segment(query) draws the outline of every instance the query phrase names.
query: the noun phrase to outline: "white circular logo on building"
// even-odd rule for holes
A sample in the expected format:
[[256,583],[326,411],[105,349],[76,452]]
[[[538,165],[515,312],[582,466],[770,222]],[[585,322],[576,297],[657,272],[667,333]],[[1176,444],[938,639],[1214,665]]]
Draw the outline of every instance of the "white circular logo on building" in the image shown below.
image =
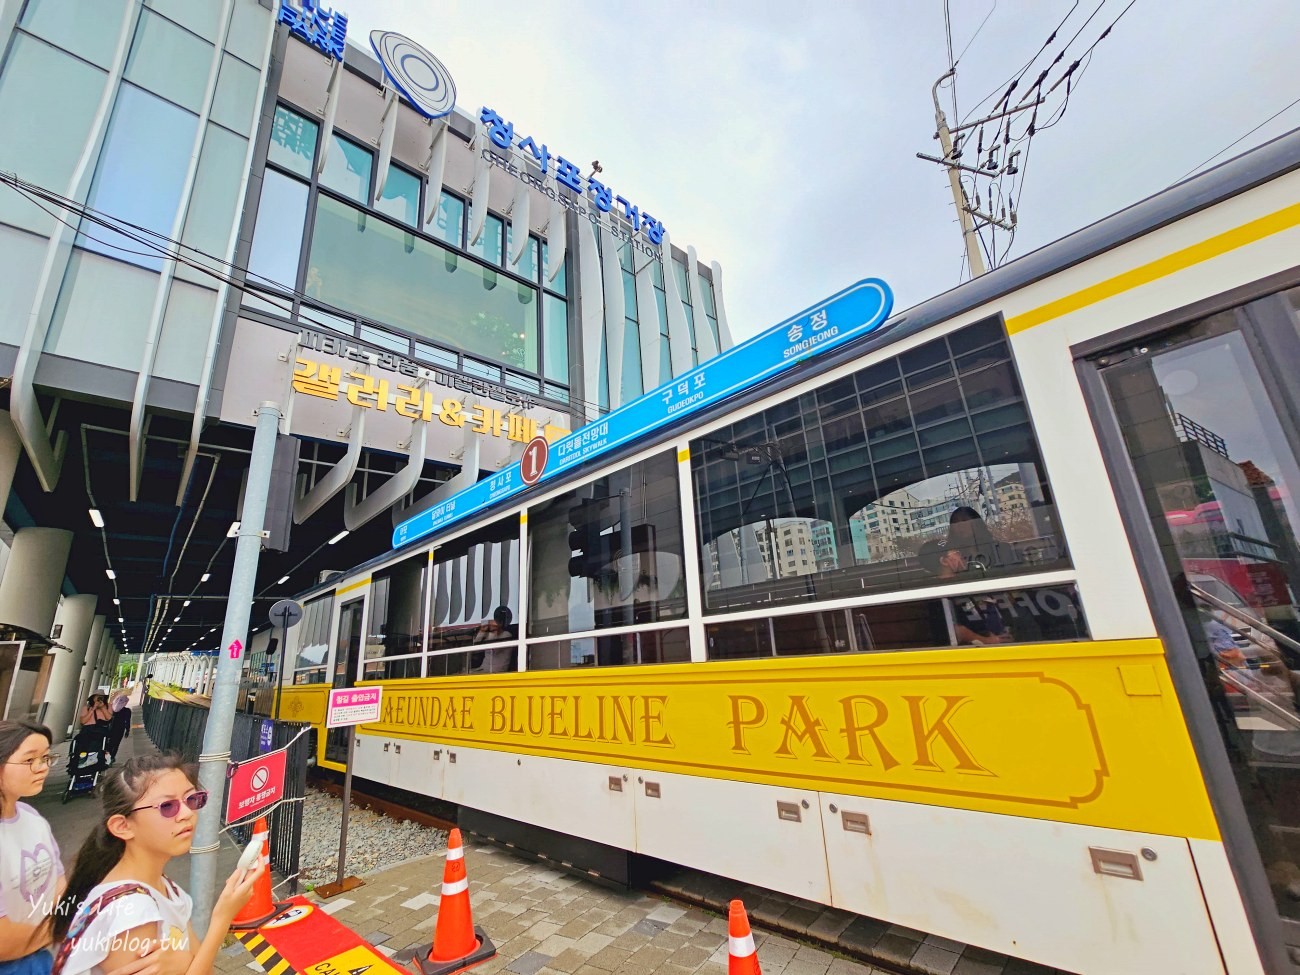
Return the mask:
[[454,82],[444,65],[428,51],[414,41],[396,32],[375,30],[370,33],[370,43],[388,79],[412,104],[422,114],[431,119],[439,118],[450,114],[455,107],[456,91]]

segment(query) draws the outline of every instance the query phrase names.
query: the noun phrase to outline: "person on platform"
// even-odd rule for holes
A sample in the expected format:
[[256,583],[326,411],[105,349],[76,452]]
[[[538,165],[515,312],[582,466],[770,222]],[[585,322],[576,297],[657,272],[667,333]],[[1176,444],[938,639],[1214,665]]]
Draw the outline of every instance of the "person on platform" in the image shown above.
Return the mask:
[[114,696],[110,704],[110,710],[112,714],[106,748],[110,762],[116,761],[117,754],[123,739],[129,737],[132,711],[128,704],[128,697],[124,692]]
[[233,918],[250,898],[263,866],[231,874],[217,899],[206,936],[200,941],[191,926],[192,902],[190,896],[163,873],[170,859],[189,854],[198,811],[207,803],[208,793],[197,789],[184,764],[174,755],[152,755],[128,759],[108,772],[101,784],[103,817],[81,847],[54,916],[53,937],[61,942],[53,964],[53,975],[121,975],[125,971],[208,975]]
[[0,816],[0,975],[48,975],[52,965],[50,916],[64,888],[64,875],[59,848],[48,823],[29,805],[19,800],[40,794],[53,759],[50,753],[52,734],[45,726],[25,721],[0,721]]
[[82,728],[101,726],[106,733],[111,723],[112,713],[105,695],[96,693],[89,696],[86,703],[81,710],[79,718]]

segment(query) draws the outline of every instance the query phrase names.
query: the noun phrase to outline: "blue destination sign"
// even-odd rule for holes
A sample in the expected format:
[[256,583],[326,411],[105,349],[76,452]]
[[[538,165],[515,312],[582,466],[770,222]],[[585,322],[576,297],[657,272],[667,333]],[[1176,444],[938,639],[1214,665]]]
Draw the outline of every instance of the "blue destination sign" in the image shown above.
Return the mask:
[[[709,360],[682,375],[553,443],[541,482],[715,404],[725,398],[754,387],[811,356],[825,352],[876,329],[890,316],[894,298],[888,285],[877,279],[865,279],[807,310]],[[392,534],[395,549],[448,528],[472,516],[488,506],[511,498],[527,490],[518,462],[400,524]]]

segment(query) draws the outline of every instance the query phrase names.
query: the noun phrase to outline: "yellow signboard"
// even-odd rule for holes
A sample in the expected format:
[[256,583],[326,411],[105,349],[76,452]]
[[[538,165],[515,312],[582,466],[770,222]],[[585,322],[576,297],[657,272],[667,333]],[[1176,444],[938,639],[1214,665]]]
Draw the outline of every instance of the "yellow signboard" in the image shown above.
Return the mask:
[[1159,833],[1214,838],[1218,833],[1158,640],[1139,640],[712,663],[386,682],[381,721],[363,727],[365,732],[561,758],[927,803]]
[[403,417],[431,422],[436,418],[444,425],[470,429],[476,433],[504,438],[526,444],[539,434],[544,434],[549,443],[568,435],[572,431],[549,424],[539,427],[538,421],[521,413],[505,411],[480,404],[471,407],[457,398],[445,398],[436,402],[434,392],[414,385],[397,384],[390,395],[390,381],[362,372],[352,371],[344,373],[342,366],[333,366],[308,359],[296,358],[292,389],[306,395],[337,401],[341,391],[351,405],[387,412],[391,401],[394,412]]

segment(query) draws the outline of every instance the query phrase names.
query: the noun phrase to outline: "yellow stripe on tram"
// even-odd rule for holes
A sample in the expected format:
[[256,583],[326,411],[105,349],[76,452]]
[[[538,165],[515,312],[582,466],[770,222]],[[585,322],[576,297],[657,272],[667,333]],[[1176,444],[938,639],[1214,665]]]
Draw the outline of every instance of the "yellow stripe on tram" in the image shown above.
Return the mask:
[[372,577],[367,577],[349,585],[340,588],[336,591],[336,595],[341,595],[364,587],[370,584]]
[[1295,204],[1171,253],[1007,320],[1007,329],[1010,334],[1018,333],[1211,259],[1275,234],[1300,225],[1300,204]]

